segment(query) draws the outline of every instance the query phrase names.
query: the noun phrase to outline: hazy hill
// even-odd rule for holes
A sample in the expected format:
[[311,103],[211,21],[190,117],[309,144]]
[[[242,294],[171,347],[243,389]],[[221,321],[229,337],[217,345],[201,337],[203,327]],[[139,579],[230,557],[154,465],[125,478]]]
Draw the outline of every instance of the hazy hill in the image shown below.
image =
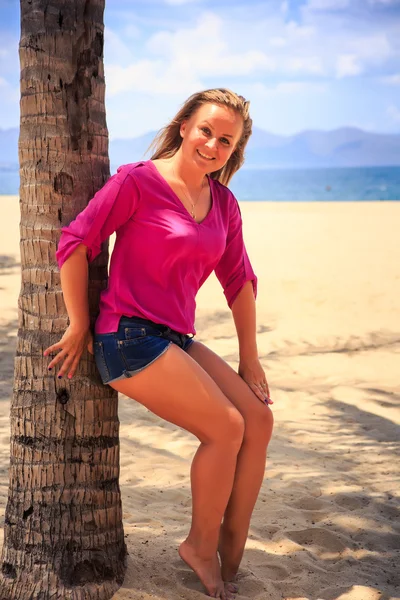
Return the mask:
[[[355,128],[346,127],[330,131],[305,131],[292,136],[280,136],[271,134],[256,127],[247,147],[245,167],[250,168],[308,168],[331,167],[376,166],[400,166],[400,134],[383,134],[371,133]],[[127,139],[115,139],[110,142],[110,158],[113,169],[120,164],[137,161],[150,156],[145,153],[157,132],[150,132],[137,138]],[[18,128],[0,130],[0,168],[13,170],[18,168],[18,155],[17,151],[18,135]]]

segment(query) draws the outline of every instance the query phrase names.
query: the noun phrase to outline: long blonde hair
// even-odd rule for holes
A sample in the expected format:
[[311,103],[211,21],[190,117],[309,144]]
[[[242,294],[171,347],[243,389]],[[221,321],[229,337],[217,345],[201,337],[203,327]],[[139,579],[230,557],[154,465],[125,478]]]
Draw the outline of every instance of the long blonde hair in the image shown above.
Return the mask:
[[168,125],[161,129],[151,144],[148,150],[154,149],[151,160],[162,158],[170,158],[177,152],[181,145],[182,141],[180,133],[180,128],[183,121],[187,120],[198,110],[201,105],[209,103],[217,104],[232,109],[242,116],[243,122],[243,129],[241,137],[238,142],[235,149],[226,164],[219,170],[210,173],[210,177],[227,186],[232,177],[244,163],[244,153],[246,145],[252,132],[252,120],[249,114],[249,102],[243,97],[226,88],[216,88],[202,91],[191,95]]

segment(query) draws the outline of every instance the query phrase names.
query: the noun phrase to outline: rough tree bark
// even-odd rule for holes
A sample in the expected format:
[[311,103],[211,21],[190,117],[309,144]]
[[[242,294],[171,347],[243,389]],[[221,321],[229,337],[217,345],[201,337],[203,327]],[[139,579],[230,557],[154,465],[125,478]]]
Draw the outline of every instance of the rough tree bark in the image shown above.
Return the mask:
[[[58,380],[55,373],[47,370],[49,359],[43,357],[43,350],[60,339],[68,324],[55,257],[61,226],[69,223],[109,177],[108,140],[104,103],[103,38],[104,0],[21,0],[20,62],[21,66],[21,112],[19,140],[22,280],[19,301],[19,325],[11,415],[11,444],[9,494],[5,518],[5,538],[1,557],[0,600],[110,599],[123,582],[126,560],[119,481],[119,425],[116,393],[108,386],[102,386],[91,355],[84,354],[77,373],[72,380]],[[106,283],[108,251],[105,247],[101,256],[91,265],[89,292],[92,322],[95,317],[99,293]]]

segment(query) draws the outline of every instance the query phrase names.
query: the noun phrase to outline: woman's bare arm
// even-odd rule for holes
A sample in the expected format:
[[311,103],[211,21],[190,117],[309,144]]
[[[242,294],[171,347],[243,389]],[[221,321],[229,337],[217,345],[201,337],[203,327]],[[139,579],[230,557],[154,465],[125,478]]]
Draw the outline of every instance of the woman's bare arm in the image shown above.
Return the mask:
[[69,378],[73,377],[85,347],[93,354],[93,341],[90,329],[90,324],[88,298],[88,272],[87,249],[85,245],[80,244],[63,264],[60,271],[63,295],[69,318],[70,324],[59,342],[47,348],[44,352],[44,356],[54,352],[59,351],[47,366],[49,370],[61,363],[57,377],[61,378],[67,373]]
[[71,328],[88,329],[90,324],[88,300],[88,272],[87,249],[86,245],[80,244],[65,262],[62,266],[60,271],[61,279],[61,284],[64,300],[69,318]]
[[270,399],[268,384],[263,368],[259,360],[256,339],[256,308],[253,290],[253,286],[251,281],[247,281],[243,286],[232,305],[232,312],[237,332],[239,347],[239,374],[246,382],[261,401],[269,404],[273,403]]

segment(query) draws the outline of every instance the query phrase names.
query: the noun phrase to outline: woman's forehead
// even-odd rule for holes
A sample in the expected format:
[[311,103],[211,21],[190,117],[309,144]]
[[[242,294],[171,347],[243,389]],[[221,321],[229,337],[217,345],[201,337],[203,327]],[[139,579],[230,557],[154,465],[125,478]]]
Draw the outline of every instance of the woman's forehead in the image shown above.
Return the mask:
[[241,125],[243,120],[240,114],[236,111],[234,109],[216,104],[207,103],[200,106],[194,115],[196,121],[206,120],[213,124],[213,123],[218,124],[218,123],[225,124],[235,127],[237,125]]

